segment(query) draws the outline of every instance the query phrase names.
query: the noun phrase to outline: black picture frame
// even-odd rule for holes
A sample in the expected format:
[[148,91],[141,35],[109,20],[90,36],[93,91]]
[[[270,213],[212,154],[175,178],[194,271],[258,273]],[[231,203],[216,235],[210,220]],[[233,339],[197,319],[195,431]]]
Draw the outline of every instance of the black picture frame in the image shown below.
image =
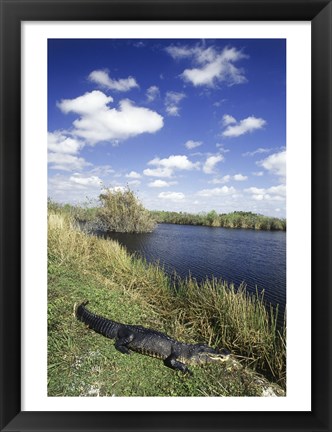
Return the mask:
[[[327,0],[150,0],[0,0],[1,28],[1,123],[0,128],[1,138],[0,157],[1,193],[0,234],[1,242],[0,263],[1,287],[0,314],[1,336],[0,363],[1,367],[0,386],[0,431],[185,431],[273,431],[331,431],[331,339],[331,260],[331,189],[332,59],[332,3]],[[21,156],[21,137],[21,21],[104,21],[108,20],[156,20],[311,21],[312,31],[312,324],[312,410],[308,412],[264,412],[260,411],[252,412],[21,412],[21,217]],[[298,353],[298,361],[311,353],[305,345],[303,351]]]

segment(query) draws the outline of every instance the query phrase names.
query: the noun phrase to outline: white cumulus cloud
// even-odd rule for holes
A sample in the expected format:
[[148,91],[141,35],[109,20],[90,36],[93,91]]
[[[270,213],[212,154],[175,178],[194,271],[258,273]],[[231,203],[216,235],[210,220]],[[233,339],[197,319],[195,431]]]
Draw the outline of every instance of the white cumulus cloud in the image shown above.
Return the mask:
[[188,140],[185,144],[185,146],[186,148],[191,150],[192,149],[196,148],[202,145],[202,143],[203,142],[199,141]]
[[236,191],[234,187],[230,187],[224,186],[220,188],[204,189],[198,192],[197,193],[198,196],[205,197],[212,197],[223,196],[227,195],[234,194]]
[[235,181],[244,181],[248,179],[248,177],[239,173],[240,174],[235,174],[233,177]]
[[118,109],[108,107],[109,103],[113,102],[112,97],[106,95],[100,91],[96,90],[73,99],[66,99],[59,102],[58,106],[62,112],[67,113],[72,112],[81,116],[73,122],[74,127],[73,134],[84,139],[91,144],[95,144],[102,141],[109,141],[122,140],[144,133],[154,133],[163,127],[163,117],[157,113],[144,107],[136,107],[129,99],[120,100]]
[[151,102],[154,101],[158,96],[159,98],[160,92],[158,87],[154,85],[155,86],[150,86],[147,90],[146,94],[148,102]]
[[106,96],[103,92],[96,90],[86,93],[73,99],[62,99],[57,105],[63,113],[68,114],[66,113],[73,112],[82,115],[87,115],[92,114],[99,111],[107,109],[107,105],[112,102],[113,102],[113,98],[110,96]]
[[214,156],[209,156],[206,160],[203,166],[203,172],[207,174],[209,174],[214,173],[214,169],[217,163],[218,163],[224,160],[224,157],[221,155],[212,155]]
[[48,132],[48,150],[51,152],[67,154],[77,154],[84,145],[85,144],[80,141],[67,135],[60,131],[56,131],[52,132]]
[[244,181],[248,179],[248,177],[240,173],[239,173],[232,176],[230,175],[226,175],[220,178],[216,178],[210,181],[209,183],[216,184],[222,184],[227,183],[232,180],[237,181]]
[[76,173],[69,175],[57,174],[48,178],[48,193],[50,197],[58,202],[67,203],[80,203],[87,198],[94,199],[101,191],[102,180],[97,176],[84,175],[76,172]]
[[177,46],[171,45],[165,49],[174,59],[178,59],[189,58],[196,55],[201,50],[197,47]]
[[243,52],[232,47],[225,47],[222,51],[218,51],[212,46],[207,48],[197,45],[195,47],[181,46],[173,46],[166,47],[166,51],[175,59],[191,59],[193,63],[197,63],[197,67],[189,68],[185,69],[181,75],[184,80],[196,86],[208,86],[212,87],[219,82],[224,82],[229,85],[239,84],[247,81],[245,76],[243,70],[235,66],[235,63],[247,57]]
[[143,174],[147,176],[156,177],[163,177],[165,178],[172,177],[173,173],[173,169],[171,168],[162,167],[158,167],[156,168],[148,168],[143,171]]
[[286,151],[280,151],[282,152],[275,153],[271,155],[265,159],[257,162],[257,165],[261,166],[271,173],[272,174],[280,176],[281,178],[285,178],[286,176]]
[[223,126],[227,126],[231,124],[237,123],[236,119],[232,116],[227,114],[225,114],[222,119],[222,124]]
[[80,171],[86,167],[93,164],[86,162],[84,158],[69,154],[61,153],[48,153],[48,163],[50,164],[50,168],[52,169],[66,171],[71,171],[75,170]]
[[139,174],[139,173],[135,171],[131,171],[130,173],[126,174],[126,177],[129,178],[133,179],[137,179],[141,178],[141,174]]
[[175,202],[181,201],[185,199],[185,197],[184,193],[180,192],[162,192],[160,193],[159,193],[158,197],[162,199],[169,200]]
[[91,165],[90,163],[86,162],[84,158],[78,156],[79,151],[84,147],[84,143],[72,137],[67,135],[63,132],[60,131],[48,132],[48,161],[51,169],[66,171],[80,171],[84,168]]
[[149,187],[157,188],[168,187],[177,183],[178,182],[171,181],[173,182],[169,182],[162,180],[158,179],[149,183],[148,184]]
[[109,89],[124,92],[136,87],[139,87],[136,81],[133,77],[129,77],[125,79],[121,79],[115,80],[110,77],[107,70],[96,70],[91,72],[89,76],[89,80]]
[[167,158],[160,159],[159,157],[153,159],[148,162],[148,164],[156,167],[151,169],[149,168],[144,170],[143,172],[146,176],[165,177],[171,177],[176,170],[191,170],[199,168],[199,163],[194,163],[189,160],[187,156],[183,155],[172,155]]
[[286,186],[282,184],[281,185],[273,186],[269,188],[263,188],[251,187],[243,190],[245,192],[249,193],[254,200],[259,201],[285,201],[286,195]]
[[97,176],[90,176],[88,177],[82,176],[79,174],[75,173],[75,174],[71,176],[69,180],[74,183],[75,183],[84,187],[89,186],[99,186],[99,188],[102,184],[102,180]]
[[227,183],[231,180],[231,176],[230,175],[226,175],[220,178],[216,178],[210,181],[209,183],[216,184],[222,184]]
[[265,148],[259,148],[255,150],[250,152],[251,151],[243,153],[242,156],[253,156],[257,154],[267,153],[271,151],[271,149]]
[[89,172],[90,174],[100,176],[107,176],[115,172],[110,165],[97,165],[90,169]]
[[229,124],[223,132],[222,135],[226,137],[236,137],[261,129],[266,125],[266,121],[261,118],[257,118],[253,116],[250,116],[240,121],[236,121],[236,123]]
[[179,116],[180,107],[179,106],[180,102],[187,96],[183,93],[172,91],[168,91],[166,94],[165,101],[165,105],[166,111],[169,116]]

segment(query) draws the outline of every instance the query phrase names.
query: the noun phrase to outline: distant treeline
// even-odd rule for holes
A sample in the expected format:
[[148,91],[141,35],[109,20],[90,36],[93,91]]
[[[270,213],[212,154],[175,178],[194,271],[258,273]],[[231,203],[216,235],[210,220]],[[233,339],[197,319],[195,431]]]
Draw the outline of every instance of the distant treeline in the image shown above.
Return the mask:
[[48,204],[48,209],[52,211],[57,211],[71,216],[77,221],[88,223],[92,227],[110,231],[125,232],[149,232],[153,230],[156,223],[168,223],[186,225],[208,226],[213,227],[236,228],[263,230],[286,230],[286,220],[273,217],[269,217],[250,212],[238,211],[226,214],[219,214],[214,210],[207,213],[203,213],[194,214],[183,212],[157,211],[150,211],[145,209],[130,190],[123,191],[113,191],[100,195],[100,205],[96,207],[83,206],[57,203],[49,199]]
[[155,211],[150,212],[153,218],[159,223],[167,223],[193,225],[216,227],[235,228],[239,228],[261,230],[286,230],[286,220],[273,217],[269,217],[250,212],[238,211],[226,214],[219,214],[214,210],[207,213],[194,214],[183,212]]

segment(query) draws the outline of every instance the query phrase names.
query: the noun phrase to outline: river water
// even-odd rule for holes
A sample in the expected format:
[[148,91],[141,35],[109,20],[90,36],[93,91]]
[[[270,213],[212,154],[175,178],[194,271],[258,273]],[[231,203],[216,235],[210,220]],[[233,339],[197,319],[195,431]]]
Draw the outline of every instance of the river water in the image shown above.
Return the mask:
[[131,253],[135,252],[146,258],[148,262],[159,262],[170,275],[175,271],[178,275],[185,277],[190,274],[199,281],[212,277],[221,278],[229,283],[233,282],[237,288],[244,281],[248,291],[255,292],[257,288],[260,293],[264,288],[266,301],[274,306],[279,303],[280,309],[279,319],[283,316],[286,300],[286,233],[281,231],[259,231],[243,229],[232,229],[170,224],[159,224],[153,233],[133,234],[110,233],[109,237],[117,240]]

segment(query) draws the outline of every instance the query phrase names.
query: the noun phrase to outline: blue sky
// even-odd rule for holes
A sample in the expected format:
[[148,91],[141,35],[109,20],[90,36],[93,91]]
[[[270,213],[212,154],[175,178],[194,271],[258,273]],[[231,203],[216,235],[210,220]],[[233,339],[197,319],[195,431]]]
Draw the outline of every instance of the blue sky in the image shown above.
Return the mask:
[[48,196],[59,202],[82,203],[89,199],[95,200],[103,188],[122,188],[128,186],[134,190],[145,207],[152,209],[197,212],[214,210],[225,213],[237,210],[250,211],[273,216],[286,217],[286,42],[282,39],[196,39],[121,39],[49,39],[48,44]]

